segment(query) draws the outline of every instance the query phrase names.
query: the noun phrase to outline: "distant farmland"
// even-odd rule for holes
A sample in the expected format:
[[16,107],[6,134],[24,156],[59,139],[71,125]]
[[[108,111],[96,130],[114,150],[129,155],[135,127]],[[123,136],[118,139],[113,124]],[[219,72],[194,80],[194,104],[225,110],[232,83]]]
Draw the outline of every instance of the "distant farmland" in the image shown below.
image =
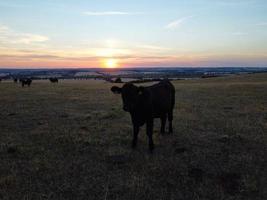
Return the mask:
[[110,93],[110,88],[113,84],[99,80],[61,80],[55,85],[46,80],[34,81],[31,87],[20,88],[21,86],[10,81],[1,81],[0,87],[0,199],[149,199],[153,200],[164,199],[267,199],[267,178],[266,173],[267,151],[267,73],[221,77],[206,79],[172,81],[176,88],[176,103],[174,117],[174,135],[159,135],[159,120],[155,120],[155,129],[154,133],[155,151],[152,156],[147,150],[147,140],[144,126],[139,136],[139,142],[136,150],[131,149],[132,130],[130,116],[122,110],[122,105],[120,96]]

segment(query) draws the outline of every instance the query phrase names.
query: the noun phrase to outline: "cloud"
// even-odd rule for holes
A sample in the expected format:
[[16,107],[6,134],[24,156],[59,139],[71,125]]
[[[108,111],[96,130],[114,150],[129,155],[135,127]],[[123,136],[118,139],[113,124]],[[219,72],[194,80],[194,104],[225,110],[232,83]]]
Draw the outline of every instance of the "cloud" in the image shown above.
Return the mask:
[[267,22],[261,22],[259,23],[255,24],[258,26],[267,26]]
[[49,40],[49,38],[45,36],[36,34],[26,33],[21,33],[13,30],[6,26],[0,25],[0,43],[3,44],[28,44],[39,43],[44,42]]
[[6,26],[0,25],[0,33],[2,33],[8,31],[10,29]]
[[7,2],[0,2],[0,7],[5,7],[10,8],[8,7],[12,8],[16,8],[29,7],[29,5],[24,4],[26,3],[22,4]]
[[136,47],[150,50],[159,50],[157,51],[166,50],[170,50],[170,48],[163,47],[159,46],[151,45],[141,44],[143,45],[139,45]]
[[107,39],[97,40],[85,40],[80,44],[78,44],[79,48],[87,49],[91,47],[90,49],[98,55],[102,56],[105,55],[115,56],[120,55],[128,55],[133,53],[134,52],[149,54],[164,54],[170,52],[173,48],[161,46],[156,44],[149,44],[141,42],[135,41],[133,42],[121,40],[113,38],[112,39],[105,40]]
[[193,17],[194,16],[187,16],[189,17],[184,17],[177,20],[171,22],[164,27],[167,29],[175,29],[180,27],[189,19]]
[[248,5],[257,3],[254,1],[256,0],[218,0],[220,1],[215,1],[216,4],[220,6],[233,6]]
[[244,32],[233,32],[232,35],[239,36],[249,35],[247,34],[249,33]]
[[85,15],[94,16],[103,16],[118,15],[138,15],[142,13],[138,12],[131,12],[115,11],[107,11],[99,12],[91,11],[87,11],[82,13]]
[[40,42],[44,42],[50,40],[45,36],[32,34],[28,34],[28,33],[26,34],[20,34],[18,38],[16,38],[18,39],[12,42],[15,43],[28,44],[33,43]]
[[[118,55],[113,58],[118,59],[121,67],[132,67],[145,66],[149,67],[164,66],[175,67],[179,66],[198,67],[212,66],[216,67],[227,66],[266,66],[267,60],[267,54],[244,54],[240,53],[236,54],[198,54],[182,54],[178,55],[172,54],[161,55],[153,54],[145,54],[139,51],[137,52],[133,52],[127,55]],[[102,60],[108,58],[105,56],[98,56],[91,53],[79,53],[75,50],[66,52],[66,50],[56,51],[22,50],[18,50],[14,52],[6,50],[0,47],[0,66],[11,67],[31,67],[35,68],[44,67],[44,68],[51,67],[91,67],[97,67],[101,66]]]

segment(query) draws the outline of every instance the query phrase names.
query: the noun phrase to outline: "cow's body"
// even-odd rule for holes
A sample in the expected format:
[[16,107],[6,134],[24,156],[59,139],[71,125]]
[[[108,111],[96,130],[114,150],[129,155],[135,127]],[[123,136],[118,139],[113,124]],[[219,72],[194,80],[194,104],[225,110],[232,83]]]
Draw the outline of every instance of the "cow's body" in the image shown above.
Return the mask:
[[32,81],[32,79],[28,78],[24,78],[26,79],[20,79],[20,82],[23,88],[26,84],[28,87],[31,85]]
[[173,130],[172,131],[173,110],[175,102],[175,88],[169,81],[165,80],[154,85],[146,87],[138,87],[132,84],[127,83],[121,88],[114,86],[110,89],[115,93],[121,93],[123,101],[123,109],[130,113],[133,125],[134,133],[133,141],[132,146],[135,147],[137,143],[137,138],[140,126],[146,124],[147,128],[147,133],[149,140],[149,147],[152,152],[154,147],[152,135],[153,135],[153,118],[161,118],[161,133],[164,134],[165,130],[166,119],[168,118],[169,124],[169,130],[170,134]]
[[58,78],[49,78],[50,82],[53,83],[58,83]]

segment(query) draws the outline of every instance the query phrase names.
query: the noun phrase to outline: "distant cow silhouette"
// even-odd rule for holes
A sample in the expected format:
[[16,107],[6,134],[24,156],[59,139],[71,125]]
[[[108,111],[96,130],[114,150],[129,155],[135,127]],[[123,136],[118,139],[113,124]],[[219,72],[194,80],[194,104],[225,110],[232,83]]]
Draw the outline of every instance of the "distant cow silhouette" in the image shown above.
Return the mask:
[[17,83],[18,81],[18,79],[17,78],[13,78],[14,83]]
[[26,84],[28,87],[31,85],[32,82],[32,79],[28,78],[23,78],[25,79],[21,79],[19,80],[23,88]]
[[50,82],[53,83],[58,83],[58,78],[49,78]]
[[121,94],[123,102],[123,110],[130,113],[132,121],[133,127],[133,136],[132,147],[135,148],[137,143],[139,129],[142,125],[146,124],[146,131],[149,141],[149,148],[152,153],[154,148],[153,137],[153,118],[161,118],[161,133],[163,134],[165,131],[165,127],[167,116],[169,123],[169,133],[173,132],[172,124],[173,116],[173,110],[175,102],[175,89],[172,83],[171,84],[168,80],[164,80],[154,85],[146,87],[138,87],[130,83],[124,84],[122,88],[115,86],[111,87],[111,91],[114,93]]
[[123,83],[120,77],[119,77],[115,79],[114,83]]

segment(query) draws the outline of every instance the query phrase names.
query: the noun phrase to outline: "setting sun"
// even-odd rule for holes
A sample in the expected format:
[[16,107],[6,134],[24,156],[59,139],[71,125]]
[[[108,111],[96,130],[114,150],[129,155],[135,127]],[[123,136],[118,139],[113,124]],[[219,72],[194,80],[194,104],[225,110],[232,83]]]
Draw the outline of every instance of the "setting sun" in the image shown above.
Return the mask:
[[111,59],[113,58],[105,60],[105,62],[104,63],[106,68],[115,68],[119,65],[118,64],[116,59]]

